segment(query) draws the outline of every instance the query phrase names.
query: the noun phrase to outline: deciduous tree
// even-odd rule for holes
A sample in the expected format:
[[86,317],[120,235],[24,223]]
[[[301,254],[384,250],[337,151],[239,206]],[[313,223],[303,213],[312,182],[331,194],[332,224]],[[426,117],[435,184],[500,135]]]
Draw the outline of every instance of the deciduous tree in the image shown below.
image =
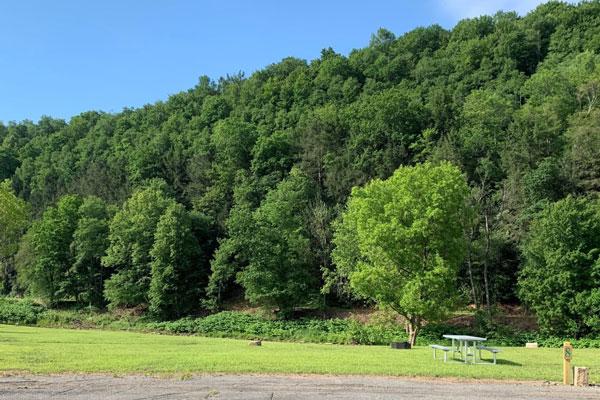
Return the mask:
[[538,323],[544,332],[560,335],[579,336],[600,331],[600,204],[598,200],[593,201],[569,197],[548,205],[534,220],[531,225],[531,231],[523,245],[524,263],[519,281],[519,296],[532,310],[536,312]]
[[28,208],[25,202],[21,199],[15,196],[9,180],[5,180],[4,182],[0,182],[0,263],[2,267],[2,286],[1,290],[5,293],[10,292],[16,274],[13,261],[13,256],[17,252],[19,240],[26,228],[26,224],[28,213]]
[[341,220],[336,226],[333,257],[338,269],[338,277],[347,278],[354,293],[395,311],[405,319],[410,341],[413,346],[422,323],[442,320],[455,304],[457,271],[463,260],[465,249],[464,228],[471,223],[472,213],[467,204],[469,193],[464,177],[457,168],[445,163],[437,167],[428,163],[412,167],[401,167],[387,180],[374,180],[363,187],[354,189]]

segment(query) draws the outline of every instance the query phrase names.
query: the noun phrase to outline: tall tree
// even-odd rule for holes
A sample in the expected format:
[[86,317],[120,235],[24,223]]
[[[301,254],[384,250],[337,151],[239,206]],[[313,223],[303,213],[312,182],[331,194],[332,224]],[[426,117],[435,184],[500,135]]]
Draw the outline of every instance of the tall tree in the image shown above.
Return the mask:
[[532,222],[531,231],[523,245],[524,262],[519,281],[519,295],[523,302],[536,312],[538,323],[543,332],[559,335],[580,336],[600,333],[600,202],[570,197],[548,205]]
[[77,291],[76,281],[68,273],[74,261],[70,247],[79,219],[79,208],[82,202],[81,198],[76,195],[67,195],[60,199],[56,208],[51,206],[44,213],[43,218],[32,226],[32,241],[35,260],[33,266],[35,271],[30,275],[33,279],[31,288],[33,293],[39,296],[53,305],[59,301],[75,295]]
[[277,306],[284,318],[290,316],[296,307],[310,302],[317,292],[316,269],[311,251],[309,234],[303,224],[302,217],[309,205],[311,190],[306,179],[299,170],[292,170],[289,177],[278,185],[273,191],[269,192],[260,206],[252,215],[252,223],[243,252],[249,264],[237,274],[237,280],[245,289],[246,298],[252,302],[268,306]]
[[151,259],[150,252],[154,243],[155,230],[160,218],[168,207],[175,202],[168,196],[164,183],[154,180],[150,186],[136,191],[123,205],[122,209],[118,211],[110,223],[109,246],[102,260],[102,265],[115,273],[106,281],[104,293],[110,307],[114,307],[123,305],[134,306],[148,303],[151,278]]
[[109,224],[116,211],[115,206],[109,206],[102,200],[94,196],[90,196],[84,199],[79,209],[80,217],[73,235],[73,240],[70,245],[71,250],[74,256],[74,261],[69,271],[69,275],[75,280],[76,296],[79,301],[96,306],[103,306],[105,302],[103,291],[104,287],[104,282],[109,276],[109,271],[101,265],[101,260],[109,245]]
[[159,315],[169,318],[181,316],[200,305],[200,299],[205,281],[206,274],[202,252],[197,239],[194,235],[191,217],[181,204],[172,204],[166,210],[158,222],[154,238],[154,243],[150,254],[152,258],[151,267],[151,279],[149,291],[150,310]]
[[411,345],[414,345],[422,323],[442,320],[455,304],[457,272],[465,253],[464,229],[470,225],[473,215],[467,204],[469,193],[464,177],[457,168],[445,163],[437,167],[427,163],[413,167],[401,167],[387,180],[374,180],[363,187],[354,189],[340,223],[335,227],[333,259],[337,266],[338,278],[347,278],[354,293],[359,296],[374,301],[380,306],[389,307],[404,318]]
[[14,255],[17,251],[20,237],[25,230],[28,213],[28,209],[26,204],[23,200],[16,197],[11,187],[11,183],[8,179],[0,183],[0,262],[2,269],[2,282],[1,291],[6,294],[10,292],[14,283],[16,272],[13,259]]
[[569,173],[574,183],[581,193],[591,196],[600,196],[600,157],[598,157],[598,148],[600,148],[600,132],[598,128],[600,124],[600,110],[596,109],[588,113],[579,113],[572,118],[570,126],[567,132],[568,146],[565,157]]

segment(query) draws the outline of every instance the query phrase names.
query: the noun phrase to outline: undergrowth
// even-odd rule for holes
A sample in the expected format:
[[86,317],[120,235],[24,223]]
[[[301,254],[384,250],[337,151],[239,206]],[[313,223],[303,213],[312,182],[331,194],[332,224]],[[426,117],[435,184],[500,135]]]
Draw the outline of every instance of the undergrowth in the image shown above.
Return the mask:
[[[242,312],[226,311],[199,318],[188,317],[173,321],[157,321],[148,316],[137,316],[124,314],[72,309],[60,310],[50,309],[34,301],[5,298],[0,298],[0,323],[19,325],[32,325],[45,327],[88,329],[125,330],[203,336],[302,342],[371,345],[388,345],[394,341],[407,341],[407,335],[402,326],[375,319],[372,323],[363,324],[353,319],[327,319],[305,318],[295,320],[275,321]],[[430,324],[422,328],[417,340],[417,345],[425,345],[433,343],[448,343],[442,336],[449,333],[484,336],[488,338],[487,343],[493,346],[523,346],[528,342],[537,342],[540,347],[561,347],[564,341],[569,341],[577,348],[600,348],[600,338],[561,338],[544,336],[537,332],[515,332],[506,327],[490,324],[486,324],[486,331],[480,331],[443,324]]]

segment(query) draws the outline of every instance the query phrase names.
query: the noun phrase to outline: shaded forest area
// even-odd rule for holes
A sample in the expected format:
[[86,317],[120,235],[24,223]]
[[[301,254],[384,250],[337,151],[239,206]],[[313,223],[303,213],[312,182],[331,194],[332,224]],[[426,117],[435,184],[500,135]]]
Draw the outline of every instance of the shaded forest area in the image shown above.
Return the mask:
[[[245,77],[242,73],[214,81],[202,76],[194,88],[140,109],[126,109],[116,114],[88,111],[69,121],[44,117],[40,121],[0,124],[0,181],[11,180],[2,186],[5,229],[1,240],[2,292],[10,296],[34,295],[52,305],[67,300],[98,307],[149,306],[150,311],[166,319],[185,316],[201,308],[218,310],[222,302],[243,292],[252,303],[285,309],[349,304],[353,301],[343,281],[326,281],[336,268],[331,259],[334,221],[339,220],[353,187],[389,177],[401,166],[450,162],[466,176],[472,209],[477,213],[475,224],[464,233],[468,249],[456,284],[464,303],[484,309],[498,303],[523,304],[538,312],[541,328],[579,336],[600,331],[600,202],[600,1],[592,1],[571,5],[555,1],[542,5],[522,18],[512,12],[462,20],[450,31],[436,25],[415,29],[399,37],[382,28],[371,37],[370,45],[344,56],[329,48],[311,62],[290,57]],[[557,325],[558,315],[584,313],[587,320]],[[572,259],[557,261],[543,252],[554,244]],[[572,283],[564,287],[544,280],[549,273]],[[549,313],[537,306],[554,303]]]

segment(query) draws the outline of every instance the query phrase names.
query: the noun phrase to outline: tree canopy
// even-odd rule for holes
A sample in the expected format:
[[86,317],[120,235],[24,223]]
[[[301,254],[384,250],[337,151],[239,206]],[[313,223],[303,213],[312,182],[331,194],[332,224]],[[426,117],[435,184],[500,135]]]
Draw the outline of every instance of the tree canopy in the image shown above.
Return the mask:
[[457,295],[456,280],[458,270],[463,260],[466,244],[465,231],[473,218],[468,203],[469,189],[462,174],[457,168],[445,163],[437,167],[427,163],[413,167],[400,167],[388,180],[375,180],[361,188],[354,189],[334,235],[333,260],[338,267],[338,279],[347,278],[353,292],[362,297],[373,300],[381,306],[390,308],[405,318],[410,337],[410,341],[413,346],[420,327],[426,321],[440,321],[454,308]]
[[[191,88],[154,103],[116,113],[87,111],[66,121],[45,116],[38,121],[0,123],[0,180],[10,179],[2,185],[0,211],[21,209],[0,223],[4,293],[37,295],[49,302],[71,301],[96,306],[152,308],[165,317],[195,312],[194,307],[217,309],[226,301],[239,299],[285,310],[313,306],[326,279],[337,268],[331,257],[334,221],[340,219],[354,187],[382,186],[399,169],[454,165],[466,177],[470,204],[476,215],[464,235],[452,234],[466,240],[464,261],[441,258],[457,269],[455,286],[462,304],[470,303],[491,313],[496,303],[524,304],[533,309],[539,300],[526,301],[519,280],[525,279],[527,241],[542,210],[569,196],[591,202],[600,196],[599,134],[600,0],[571,4],[551,0],[522,17],[511,11],[461,20],[450,30],[435,24],[398,35],[383,28],[373,34],[369,45],[344,55],[326,47],[314,61],[287,57],[247,76],[241,73],[214,80],[202,75]],[[342,306],[351,304],[341,278],[319,304]],[[193,282],[183,282],[179,277],[193,273]],[[589,332],[581,323],[577,334]]]
[[524,263],[520,283],[520,297],[536,312],[540,326],[545,331],[561,335],[579,336],[600,332],[600,202],[569,197],[549,205],[537,215],[531,226],[531,231],[523,246]]

